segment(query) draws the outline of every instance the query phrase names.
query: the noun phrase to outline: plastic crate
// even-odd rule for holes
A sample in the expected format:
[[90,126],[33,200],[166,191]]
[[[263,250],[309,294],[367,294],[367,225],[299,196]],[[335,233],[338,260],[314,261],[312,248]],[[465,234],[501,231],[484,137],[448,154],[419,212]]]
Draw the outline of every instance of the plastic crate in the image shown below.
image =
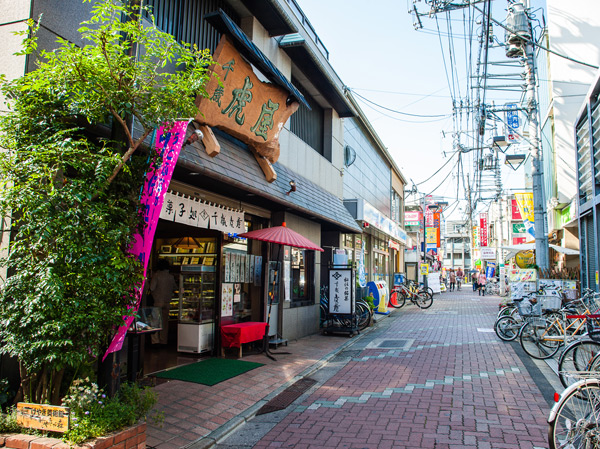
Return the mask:
[[559,297],[551,295],[543,295],[537,297],[538,302],[540,302],[542,311],[553,310],[557,310],[561,309],[562,305],[562,299]]

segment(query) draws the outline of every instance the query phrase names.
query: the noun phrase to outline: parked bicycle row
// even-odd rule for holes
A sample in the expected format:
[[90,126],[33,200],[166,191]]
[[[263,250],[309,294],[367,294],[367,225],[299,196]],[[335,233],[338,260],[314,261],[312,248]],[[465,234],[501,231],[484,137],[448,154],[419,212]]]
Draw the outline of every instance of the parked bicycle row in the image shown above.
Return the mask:
[[518,339],[524,351],[533,358],[542,360],[557,356],[559,380],[565,389],[561,395],[555,397],[556,402],[548,418],[549,428],[548,438],[551,449],[600,448],[600,294],[589,290],[584,291],[581,298],[565,302],[560,291],[554,292],[541,290],[526,295],[502,306],[494,326],[497,335],[504,341],[510,341]]

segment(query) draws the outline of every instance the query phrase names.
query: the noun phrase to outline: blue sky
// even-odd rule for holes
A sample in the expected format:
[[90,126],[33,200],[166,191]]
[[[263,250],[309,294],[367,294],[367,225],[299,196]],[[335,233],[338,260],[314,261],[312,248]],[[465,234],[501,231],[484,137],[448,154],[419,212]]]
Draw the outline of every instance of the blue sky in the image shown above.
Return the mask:
[[[449,85],[461,86],[460,96],[466,96],[466,71],[465,54],[478,48],[478,43],[459,38],[464,33],[462,16],[469,10],[453,12],[448,23],[444,14],[439,16],[437,21],[432,18],[422,18],[424,29],[416,32],[408,8],[413,1],[377,0],[370,2],[374,7],[365,7],[366,2],[355,0],[296,0],[330,53],[329,61],[344,83],[359,95],[388,108],[410,114],[430,116],[441,115],[446,117],[414,117],[397,114],[379,109],[358,97],[359,103],[406,178],[417,183],[425,180],[447,161],[444,155],[452,153],[452,102]],[[447,49],[448,39],[443,36],[442,44],[436,31],[438,26],[444,31],[447,23],[451,24],[454,34],[459,37],[454,42],[455,83],[452,82],[452,73],[445,68],[452,66]],[[426,194],[438,186],[453,165],[453,160],[432,180],[419,185],[419,190]],[[450,175],[447,181],[434,194],[456,199],[457,179]],[[523,171],[510,173],[510,169],[502,174],[504,186],[522,185]],[[494,17],[501,21],[505,18],[506,1],[495,2]],[[505,33],[498,27],[494,33],[502,40]],[[468,156],[464,162],[466,171],[472,163]],[[423,13],[427,9],[421,1],[418,6]],[[519,95],[511,94],[516,101]]]

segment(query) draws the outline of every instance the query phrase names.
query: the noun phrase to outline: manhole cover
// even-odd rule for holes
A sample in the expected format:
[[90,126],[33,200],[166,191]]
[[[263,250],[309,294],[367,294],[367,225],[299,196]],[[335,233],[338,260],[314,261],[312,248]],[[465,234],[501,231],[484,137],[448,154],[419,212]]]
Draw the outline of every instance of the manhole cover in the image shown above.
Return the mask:
[[367,345],[366,349],[400,349],[405,350],[409,348],[413,344],[414,340],[412,339],[376,339]]
[[264,405],[257,413],[257,415],[265,414],[285,409],[297,399],[306,391],[316,383],[315,379],[305,378],[294,383]]

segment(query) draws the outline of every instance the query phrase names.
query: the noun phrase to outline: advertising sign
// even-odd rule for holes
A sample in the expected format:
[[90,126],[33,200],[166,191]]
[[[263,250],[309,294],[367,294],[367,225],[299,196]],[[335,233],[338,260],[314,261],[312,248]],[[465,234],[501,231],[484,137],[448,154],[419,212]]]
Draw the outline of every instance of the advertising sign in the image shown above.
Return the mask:
[[232,42],[225,35],[220,41],[213,56],[216,63],[211,68],[219,77],[210,76],[205,90],[210,94],[206,97],[199,96],[196,103],[200,111],[195,118],[200,124],[220,128],[248,145],[271,164],[278,160],[280,153],[279,137],[282,129],[289,118],[299,107],[298,101],[287,101],[293,99],[287,90],[274,83],[261,81],[256,74],[252,66],[240,54]]
[[522,217],[516,199],[512,199],[511,202],[511,219],[514,220],[522,220]]
[[522,193],[515,193],[516,201],[526,230],[528,241],[532,241],[535,240],[534,219],[534,215],[533,192],[524,192]]
[[427,209],[425,213],[425,218],[426,226],[434,227],[434,214],[432,210],[431,209]]
[[481,213],[480,216],[480,238],[479,245],[482,247],[487,247],[488,245],[488,214],[486,213]]
[[427,244],[436,245],[437,248],[437,229],[434,227],[427,227],[426,230],[426,240]]
[[473,247],[474,249],[480,247],[479,240],[479,227],[477,226],[473,226],[472,232],[473,242]]
[[512,240],[513,245],[525,244],[526,242],[526,237],[513,237]]
[[481,250],[481,259],[486,260],[496,260],[496,249],[491,247],[482,247]]
[[428,275],[429,271],[429,265],[426,263],[422,263],[420,266],[420,271],[421,275]]
[[329,292],[330,296],[329,301],[329,313],[336,314],[352,314],[352,286],[353,282],[351,269],[332,269],[329,273]]
[[520,223],[513,223],[512,226],[512,230],[513,234],[522,234],[526,233],[526,229],[524,224]]
[[419,226],[421,225],[422,217],[422,212],[420,211],[406,211],[404,215],[404,222],[405,226]]

